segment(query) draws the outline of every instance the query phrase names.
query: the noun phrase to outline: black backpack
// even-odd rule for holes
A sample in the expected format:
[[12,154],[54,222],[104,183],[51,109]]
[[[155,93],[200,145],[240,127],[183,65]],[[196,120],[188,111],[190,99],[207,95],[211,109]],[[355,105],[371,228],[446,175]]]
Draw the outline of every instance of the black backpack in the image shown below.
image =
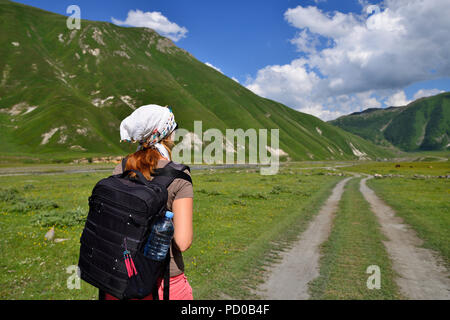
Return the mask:
[[[170,161],[167,166],[161,169],[156,169],[151,181],[147,180],[141,172],[134,170],[128,170],[120,174],[111,176],[101,180],[96,184],[89,199],[89,211],[80,242],[79,266],[81,279],[98,288],[100,293],[105,292],[119,299],[141,299],[151,294],[155,300],[159,300],[157,281],[159,277],[164,277],[164,300],[169,300],[169,272],[170,252],[163,261],[155,261],[142,254],[152,227],[157,217],[165,215],[168,196],[167,188],[177,177],[192,182],[191,177],[183,171],[190,168]],[[124,170],[126,162],[126,157],[121,164]],[[129,177],[130,172],[137,174],[134,178]]]

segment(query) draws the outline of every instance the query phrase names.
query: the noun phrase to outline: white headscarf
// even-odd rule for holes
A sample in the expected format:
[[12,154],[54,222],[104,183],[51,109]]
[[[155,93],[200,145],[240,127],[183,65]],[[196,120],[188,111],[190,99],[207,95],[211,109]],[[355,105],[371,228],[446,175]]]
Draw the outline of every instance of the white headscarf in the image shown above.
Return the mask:
[[153,146],[165,157],[170,160],[168,152],[159,142],[174,131],[177,126],[171,109],[157,105],[152,104],[143,106],[137,109],[129,116],[122,121],[120,128],[121,141],[127,141],[132,143],[139,142],[140,146],[138,148],[139,151],[144,143],[149,147]]

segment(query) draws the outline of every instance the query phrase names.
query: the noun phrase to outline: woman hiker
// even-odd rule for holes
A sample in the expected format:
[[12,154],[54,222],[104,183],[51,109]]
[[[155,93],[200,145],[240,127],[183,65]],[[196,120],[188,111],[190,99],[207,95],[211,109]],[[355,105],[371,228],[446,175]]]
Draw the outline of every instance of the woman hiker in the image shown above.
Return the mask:
[[[169,108],[156,105],[147,105],[136,109],[130,116],[123,120],[120,127],[121,141],[139,142],[138,150],[134,153],[127,156],[125,171],[132,169],[140,171],[148,180],[152,179],[153,170],[165,167],[171,160],[171,152],[174,145],[173,135],[177,125],[172,112]],[[193,238],[193,187],[190,182],[177,178],[167,187],[168,193],[167,209],[173,212],[174,235],[170,249],[170,300],[193,300],[192,289],[184,273],[184,266],[182,253],[190,248]],[[163,298],[163,280],[159,279],[158,285],[159,299]],[[113,296],[106,293],[100,292],[100,299],[117,300]],[[119,174],[123,172],[122,164],[118,164],[112,174]],[[152,300],[151,294],[142,300]],[[190,175],[189,170],[183,171]]]

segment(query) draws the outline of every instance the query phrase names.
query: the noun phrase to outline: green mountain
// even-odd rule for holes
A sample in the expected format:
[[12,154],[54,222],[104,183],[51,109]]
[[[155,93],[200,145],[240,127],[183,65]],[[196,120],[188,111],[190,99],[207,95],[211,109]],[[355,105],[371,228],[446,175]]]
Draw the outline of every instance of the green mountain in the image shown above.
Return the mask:
[[344,116],[330,122],[330,123],[350,132],[358,135],[377,144],[386,146],[393,145],[405,151],[440,150],[448,150],[450,146],[449,142],[450,130],[450,92],[446,92],[435,96],[419,99],[405,106],[382,109],[373,108],[363,111]]
[[120,155],[134,150],[135,146],[119,143],[119,123],[136,108],[146,104],[172,105],[179,126],[192,132],[195,120],[203,120],[203,129],[217,128],[224,132],[228,128],[280,129],[280,147],[292,160],[303,160],[348,159],[390,157],[391,153],[361,138],[309,115],[298,112],[279,103],[259,97],[236,82],[199,61],[186,51],[175,46],[173,42],[146,28],[123,28],[110,23],[81,20],[81,30],[69,30],[66,25],[67,17],[9,1],[0,0],[0,135],[0,156],[7,157],[31,156],[46,159],[69,159],[100,155]]

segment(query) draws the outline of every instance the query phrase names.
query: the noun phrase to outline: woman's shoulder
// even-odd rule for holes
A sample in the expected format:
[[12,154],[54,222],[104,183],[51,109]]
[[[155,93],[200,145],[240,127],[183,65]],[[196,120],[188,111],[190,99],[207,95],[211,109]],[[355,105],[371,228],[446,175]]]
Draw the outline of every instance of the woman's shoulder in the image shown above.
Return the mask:
[[168,160],[163,159],[159,159],[157,163],[157,166],[155,167],[159,168],[163,168],[168,164],[169,164],[170,161]]
[[123,172],[122,169],[122,164],[120,163],[118,164],[117,164],[113,171],[113,175],[115,175],[119,174]]

